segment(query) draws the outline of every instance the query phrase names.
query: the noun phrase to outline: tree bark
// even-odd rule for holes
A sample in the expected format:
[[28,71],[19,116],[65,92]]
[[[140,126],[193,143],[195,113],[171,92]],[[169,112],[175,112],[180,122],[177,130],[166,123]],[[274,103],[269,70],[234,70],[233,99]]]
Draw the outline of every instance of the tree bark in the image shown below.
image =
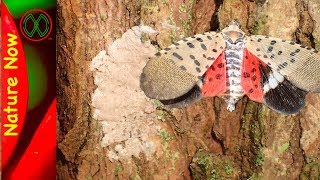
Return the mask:
[[[183,109],[166,110],[141,95],[142,93],[137,84],[139,74],[147,59],[142,59],[157,48],[163,48],[184,37],[212,30],[221,30],[233,19],[239,19],[245,33],[268,35],[298,42],[319,49],[320,35],[320,3],[315,0],[290,0],[286,1],[266,0],[203,0],[199,1],[189,0],[112,0],[80,1],[58,0],[57,75],[58,115],[58,148],[57,169],[58,179],[223,179],[298,179],[315,179],[320,176],[320,96],[316,94],[307,95],[306,106],[301,112],[294,115],[282,115],[270,110],[265,106],[251,101],[245,97],[237,104],[236,111],[232,112],[227,111],[225,102],[218,97],[205,99]],[[104,93],[99,103],[106,103],[106,109],[98,109],[99,104],[95,104],[97,90],[106,89],[115,86]],[[160,33],[156,34],[138,36],[135,27],[140,25],[139,31],[150,32],[146,27],[151,27]],[[96,83],[103,72],[106,77],[101,86]],[[94,61],[101,64],[100,71],[92,69]],[[107,112],[102,116],[95,115],[97,111]],[[102,100],[104,96],[109,98],[107,102]],[[93,60],[97,56],[102,58]],[[102,50],[107,50],[105,55]],[[125,57],[119,56],[123,53]]]

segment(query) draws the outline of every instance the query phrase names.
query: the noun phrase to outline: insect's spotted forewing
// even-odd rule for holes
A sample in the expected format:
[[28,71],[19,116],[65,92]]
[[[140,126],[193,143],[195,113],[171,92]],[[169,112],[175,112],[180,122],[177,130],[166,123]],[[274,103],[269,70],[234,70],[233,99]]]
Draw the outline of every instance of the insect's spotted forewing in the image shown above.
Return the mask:
[[216,96],[222,93],[227,89],[226,82],[226,74],[227,76],[226,67],[225,54],[223,51],[221,54],[213,64],[207,70],[204,76],[202,90],[202,95],[205,97],[211,97]]
[[181,40],[156,54],[156,56],[149,61],[143,70],[140,81],[141,81],[141,88],[148,97],[161,100],[167,100],[176,99],[186,94],[196,86],[202,79],[203,75],[219,56],[225,48],[224,39],[220,33],[208,32],[209,33],[200,34]]
[[247,41],[246,48],[252,53],[273,69],[280,73],[282,75],[294,85],[301,89],[308,91],[319,92],[320,90],[320,75],[319,71],[320,67],[320,56],[314,49],[308,48],[302,45],[297,44],[293,42],[282,40],[278,38],[269,37],[261,36],[250,36]]
[[283,114],[292,114],[297,112],[304,106],[306,91],[302,90],[295,86],[277,71],[273,69],[245,48],[245,54],[243,62],[242,77],[241,83],[244,91],[251,100],[262,103],[266,104],[270,108],[274,110]]
[[320,57],[315,50],[289,41],[282,40],[278,38],[259,36],[250,36],[246,45],[247,50],[261,61],[268,66],[260,66],[261,75],[262,77],[261,82],[264,93],[263,99],[265,104],[272,109],[284,114],[290,114],[298,112],[305,104],[306,91],[320,92],[320,73],[318,73],[320,68]]
[[260,71],[260,67],[265,67],[266,65],[258,58],[251,53],[246,49],[244,49],[244,55],[242,64],[241,81],[241,85],[246,95],[252,100],[257,102],[264,103],[264,96],[262,80],[264,74]]

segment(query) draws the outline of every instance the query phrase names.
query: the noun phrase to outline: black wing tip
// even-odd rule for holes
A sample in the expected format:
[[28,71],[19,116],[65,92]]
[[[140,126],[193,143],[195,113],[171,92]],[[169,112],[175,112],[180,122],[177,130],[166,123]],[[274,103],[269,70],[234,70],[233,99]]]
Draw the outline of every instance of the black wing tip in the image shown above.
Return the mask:
[[201,90],[199,86],[197,85],[195,85],[190,91],[183,95],[177,98],[168,100],[160,100],[161,104],[162,102],[166,108],[183,108],[190,105],[199,100],[202,98]]
[[158,90],[155,89],[155,85],[153,83],[152,79],[150,79],[150,77],[143,72],[140,75],[140,88],[148,98],[160,100],[165,99],[164,95],[160,95]]
[[147,97],[151,98],[154,98],[149,96],[151,95],[148,93],[149,91],[146,75],[142,72],[140,75],[140,88],[144,93]]
[[298,113],[305,105],[305,97],[307,93],[307,92],[295,86],[286,79],[274,89],[269,90],[264,96],[265,100],[265,104],[271,109],[282,114],[286,114],[286,115]]
[[167,88],[171,86],[168,86],[157,89],[154,87],[158,87],[153,84],[153,83],[152,79],[148,78],[146,74],[142,73],[141,72],[140,79],[140,88],[148,98],[155,99],[159,100],[161,102],[166,106],[169,108],[175,108],[184,107],[192,103],[191,101],[193,101],[202,97],[200,88],[197,84],[187,92],[180,96],[176,96],[178,95],[173,93],[174,90],[169,88],[169,91]]
[[278,113],[286,115],[290,115],[298,113],[305,105],[305,101],[303,100],[304,101],[300,101],[300,104],[296,104],[296,105],[291,107],[281,106],[275,106],[271,104],[266,104],[268,107],[274,111],[278,112]]

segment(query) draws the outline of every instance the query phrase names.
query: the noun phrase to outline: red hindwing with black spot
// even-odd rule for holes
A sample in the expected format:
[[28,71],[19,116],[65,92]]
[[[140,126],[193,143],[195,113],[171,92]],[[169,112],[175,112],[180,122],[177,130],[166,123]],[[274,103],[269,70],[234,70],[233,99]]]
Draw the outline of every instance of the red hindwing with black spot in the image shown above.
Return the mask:
[[225,52],[222,52],[220,55],[213,64],[209,67],[204,75],[202,91],[202,96],[205,97],[211,97],[216,96],[226,91],[227,88],[226,83],[226,67],[225,56]]
[[244,53],[243,54],[244,56],[242,64],[242,68],[241,85],[243,89],[243,90],[250,99],[257,102],[263,103],[264,101],[263,85],[262,84],[261,79],[263,75],[260,71],[260,66],[266,67],[265,66],[267,65],[264,63],[257,57],[251,53],[246,49],[244,49]]

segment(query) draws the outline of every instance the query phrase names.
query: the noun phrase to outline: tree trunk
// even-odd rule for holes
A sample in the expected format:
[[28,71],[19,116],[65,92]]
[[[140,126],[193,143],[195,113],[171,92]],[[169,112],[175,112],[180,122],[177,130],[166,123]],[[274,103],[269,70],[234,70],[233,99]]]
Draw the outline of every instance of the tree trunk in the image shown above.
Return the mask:
[[268,35],[298,42],[320,50],[320,2],[316,0],[289,0],[285,1],[271,0],[202,0],[198,1],[190,0],[116,0],[76,1],[58,0],[58,48],[57,83],[59,124],[58,129],[58,148],[57,171],[59,179],[224,179],[317,179],[320,175],[320,96],[316,94],[308,94],[305,108],[295,115],[281,115],[268,109],[266,106],[250,101],[246,97],[237,103],[236,111],[232,112],[227,111],[225,102],[219,98],[208,98],[183,109],[165,110],[158,103],[145,97],[139,87],[139,76],[146,62],[159,48],[163,48],[184,37],[212,30],[220,30],[233,19],[238,19],[246,33]]

